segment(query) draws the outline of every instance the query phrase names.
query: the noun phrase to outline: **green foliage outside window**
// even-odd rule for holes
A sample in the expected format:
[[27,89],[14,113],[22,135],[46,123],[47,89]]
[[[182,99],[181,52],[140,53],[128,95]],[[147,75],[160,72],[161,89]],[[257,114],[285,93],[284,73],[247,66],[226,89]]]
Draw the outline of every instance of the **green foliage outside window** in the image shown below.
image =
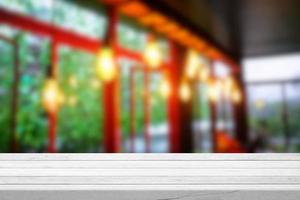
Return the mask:
[[[64,102],[58,115],[57,140],[57,147],[59,152],[101,152],[103,139],[102,90],[95,72],[95,55],[73,49],[60,46],[58,67],[59,71],[58,81],[65,97]],[[19,46],[20,70],[19,95],[17,119],[17,135],[19,152],[46,152],[48,143],[48,118],[41,102],[41,94],[46,78],[46,72],[50,62],[50,51],[51,39],[38,37],[31,33],[0,26],[1,33],[17,40]],[[107,28],[107,20],[105,16],[105,11],[97,1],[65,0],[47,0],[43,1],[37,0],[0,0],[0,7],[29,16],[47,23],[53,23],[64,29],[76,32],[84,36],[102,39]],[[0,47],[0,106],[1,110],[0,115],[0,152],[9,152],[10,119],[11,111],[9,106],[11,102],[10,96],[6,94],[11,92],[13,76],[11,69],[13,61],[13,54],[10,46],[1,42]],[[135,24],[130,20],[122,18],[118,28],[118,41],[122,47],[138,52],[143,52],[146,42],[146,31]],[[135,63],[130,61],[128,68],[124,63],[120,62],[121,75],[120,92],[121,126],[124,140],[130,132],[129,127],[129,80],[127,70]],[[166,106],[165,101],[158,92],[159,77],[151,76],[151,121],[152,125],[166,123]],[[143,82],[144,72],[137,72],[134,78],[136,89],[136,116],[135,120],[137,135],[143,134],[144,128],[144,112],[143,103],[144,87]],[[168,45],[164,39],[158,39],[166,59],[168,56]],[[76,88],[70,79],[76,80]]]
[[59,113],[58,138],[59,151],[64,152],[97,152],[101,151],[100,147],[102,146],[103,132],[102,125],[103,121],[102,110],[102,94],[100,84],[95,72],[95,56],[85,52],[68,48],[60,48],[59,67],[59,80],[60,86],[64,94],[64,103]]
[[195,96],[194,95],[193,103],[193,107],[195,108],[193,113],[194,117],[194,120],[210,120],[210,116],[209,101],[207,95],[204,94],[207,94],[207,89],[208,89],[207,85],[203,84],[200,84],[193,89],[196,90],[197,90],[195,94],[199,94]]
[[150,76],[150,104],[151,110],[150,108],[151,118],[151,124],[155,126],[155,125],[159,125],[164,123],[168,123],[167,120],[167,102],[165,98],[162,95],[159,89],[160,85],[161,81],[162,83],[163,76],[162,74],[154,73],[153,72]]
[[13,58],[12,53],[13,55],[13,49],[12,45],[6,42],[0,40],[0,95],[0,152],[9,152],[10,150],[10,133],[11,129],[10,125],[11,115],[11,97],[12,99],[11,92],[11,87],[13,80]]
[[17,130],[20,152],[44,152],[47,145],[47,132],[48,128],[47,117],[41,102],[41,94],[46,75],[46,69],[49,64],[49,41],[44,39],[38,38],[26,33],[21,33],[18,38],[19,50],[20,67],[19,94],[19,103],[18,101],[19,110],[17,114]]

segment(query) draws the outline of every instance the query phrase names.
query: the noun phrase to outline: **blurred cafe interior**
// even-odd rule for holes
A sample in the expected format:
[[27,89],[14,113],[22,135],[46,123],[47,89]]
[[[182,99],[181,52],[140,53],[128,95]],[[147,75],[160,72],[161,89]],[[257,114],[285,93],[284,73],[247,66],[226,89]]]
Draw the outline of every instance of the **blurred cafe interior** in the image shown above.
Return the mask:
[[112,0],[0,0],[0,153],[263,153],[295,153],[300,152],[300,1],[294,0]]

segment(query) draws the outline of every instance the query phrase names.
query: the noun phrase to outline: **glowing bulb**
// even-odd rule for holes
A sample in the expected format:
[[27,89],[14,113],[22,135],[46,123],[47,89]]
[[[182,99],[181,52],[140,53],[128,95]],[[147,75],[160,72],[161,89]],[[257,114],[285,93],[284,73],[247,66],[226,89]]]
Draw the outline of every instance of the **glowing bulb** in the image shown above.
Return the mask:
[[48,79],[42,92],[42,101],[43,105],[48,112],[57,112],[57,111],[61,105],[63,103],[64,99],[63,95],[59,88],[57,81],[53,79]]
[[208,98],[213,102],[217,102],[220,97],[221,93],[222,85],[220,81],[215,81],[211,83],[210,83],[208,87]]
[[191,96],[191,91],[189,85],[185,82],[183,83],[182,83],[179,90],[179,94],[182,101],[186,102],[190,100]]
[[232,91],[232,95],[231,98],[232,96],[232,101],[235,103],[240,103],[242,99],[242,95],[239,89],[237,88],[236,88]]
[[144,58],[147,64],[152,68],[157,68],[161,65],[162,61],[162,54],[158,43],[154,41],[149,41],[146,47],[144,54]]
[[165,98],[165,99],[169,97],[171,92],[171,88],[169,83],[168,81],[164,79],[164,81],[163,79],[159,87],[159,91],[163,98]]
[[190,78],[194,78],[197,73],[197,70],[198,72],[200,62],[199,57],[196,51],[190,50],[188,53],[186,63],[186,75]]
[[204,66],[200,68],[200,72],[199,77],[201,82],[204,82],[208,80],[210,74],[210,70],[208,66]]
[[107,82],[108,81],[110,81],[114,79],[116,75],[116,66],[114,58],[114,54],[112,49],[108,47],[105,47],[101,49],[97,56],[96,67],[97,73],[100,79]]

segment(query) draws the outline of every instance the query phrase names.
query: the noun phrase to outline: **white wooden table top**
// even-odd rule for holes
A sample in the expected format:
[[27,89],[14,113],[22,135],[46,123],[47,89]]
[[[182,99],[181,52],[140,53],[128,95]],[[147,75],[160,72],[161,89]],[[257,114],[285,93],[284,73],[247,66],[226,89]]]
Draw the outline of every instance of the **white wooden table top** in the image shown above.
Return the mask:
[[172,200],[178,199],[182,200],[207,199],[291,199],[300,200],[300,154],[0,154],[0,200],[20,199],[25,200],[43,199],[50,200],[66,199],[129,200],[159,200]]

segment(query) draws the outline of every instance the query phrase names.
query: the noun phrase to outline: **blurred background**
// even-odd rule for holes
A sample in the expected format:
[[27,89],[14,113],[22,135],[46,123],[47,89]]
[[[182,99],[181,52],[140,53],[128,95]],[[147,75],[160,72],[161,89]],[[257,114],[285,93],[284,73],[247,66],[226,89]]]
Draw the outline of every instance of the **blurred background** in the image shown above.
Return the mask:
[[150,0],[89,0],[0,0],[0,153],[17,152],[25,153],[33,152],[90,153],[94,152],[123,153],[227,153],[300,152],[300,14],[298,10],[300,2],[296,0]]

